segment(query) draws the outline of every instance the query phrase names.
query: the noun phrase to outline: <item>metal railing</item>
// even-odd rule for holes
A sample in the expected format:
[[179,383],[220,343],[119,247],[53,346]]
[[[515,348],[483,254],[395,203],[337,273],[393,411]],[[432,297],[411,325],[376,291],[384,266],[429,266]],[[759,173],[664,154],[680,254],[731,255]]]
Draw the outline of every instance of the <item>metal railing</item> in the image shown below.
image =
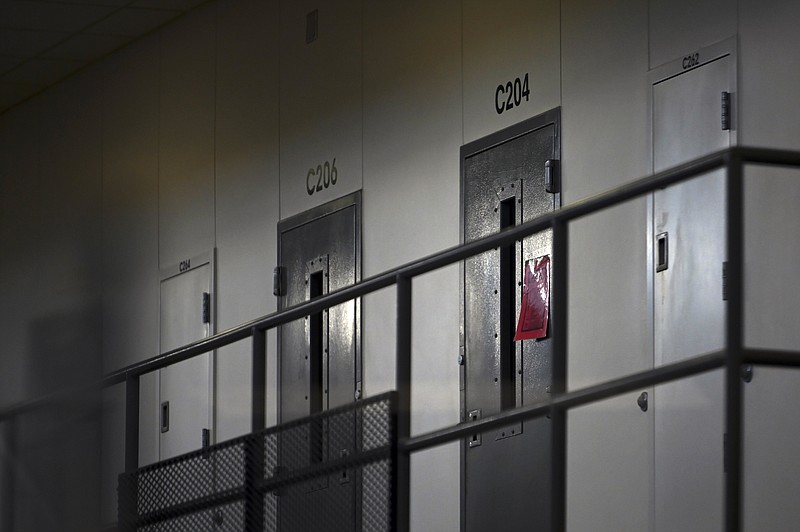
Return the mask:
[[[394,500],[395,530],[402,532],[409,530],[409,454],[515,422],[549,416],[552,424],[552,531],[564,531],[566,518],[566,413],[569,409],[649,386],[661,384],[719,368],[725,368],[725,417],[728,459],[725,480],[725,531],[736,532],[742,529],[742,385],[740,371],[743,364],[800,366],[800,352],[744,348],[743,340],[743,266],[744,262],[743,229],[743,167],[748,164],[800,167],[800,152],[758,148],[735,147],[715,153],[636,181],[591,198],[567,206],[496,234],[428,256],[367,279],[357,284],[200,340],[109,374],[101,381],[104,387],[125,383],[126,390],[125,447],[125,469],[129,474],[138,468],[139,426],[139,380],[142,375],[247,338],[251,339],[252,367],[252,400],[251,431],[256,432],[265,429],[265,353],[266,331],[342,303],[394,285],[397,293],[396,383],[397,401],[397,437],[395,461]],[[566,388],[567,366],[567,278],[569,223],[577,219],[666,187],[720,168],[725,169],[727,189],[726,201],[728,290],[725,345],[721,350],[568,392]],[[551,334],[553,341],[553,370],[550,400],[507,411],[466,424],[460,424],[413,437],[410,433],[412,280],[418,276],[455,263],[546,229],[552,229],[553,241],[552,255]],[[40,400],[0,411],[0,423],[41,404]]]

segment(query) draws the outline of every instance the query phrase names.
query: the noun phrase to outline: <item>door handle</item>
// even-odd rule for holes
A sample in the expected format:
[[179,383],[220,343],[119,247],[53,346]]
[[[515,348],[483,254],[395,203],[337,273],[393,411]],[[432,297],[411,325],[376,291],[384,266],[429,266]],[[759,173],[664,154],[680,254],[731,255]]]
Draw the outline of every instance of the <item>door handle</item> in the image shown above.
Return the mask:
[[169,432],[169,401],[161,402],[160,415],[160,429],[161,433]]
[[656,272],[660,272],[668,269],[669,263],[669,247],[668,232],[664,232],[657,235],[656,240]]

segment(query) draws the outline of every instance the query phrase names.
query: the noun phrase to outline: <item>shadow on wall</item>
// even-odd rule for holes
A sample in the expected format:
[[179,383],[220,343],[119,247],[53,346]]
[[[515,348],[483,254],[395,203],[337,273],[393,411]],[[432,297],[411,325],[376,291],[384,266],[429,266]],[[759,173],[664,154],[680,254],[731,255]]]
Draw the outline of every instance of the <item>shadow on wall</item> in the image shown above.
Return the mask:
[[[99,529],[100,471],[101,455],[100,390],[73,393],[34,410],[20,415],[0,427],[0,528],[10,532],[45,531],[83,531]],[[101,373],[99,312],[96,308],[80,311],[58,314],[34,320],[29,331],[29,350],[26,359],[28,365],[26,389],[30,398],[93,382]]]

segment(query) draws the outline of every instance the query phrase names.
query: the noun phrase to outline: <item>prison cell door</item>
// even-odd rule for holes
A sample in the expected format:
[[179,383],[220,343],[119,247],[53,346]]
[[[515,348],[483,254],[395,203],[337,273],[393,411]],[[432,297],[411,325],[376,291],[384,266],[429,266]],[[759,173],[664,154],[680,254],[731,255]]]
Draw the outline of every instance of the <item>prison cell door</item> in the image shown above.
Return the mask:
[[[344,303],[281,327],[279,331],[279,422],[284,423],[350,403],[360,395],[359,304],[357,300]],[[288,308],[353,284],[360,280],[360,210],[361,194],[357,192],[281,222],[279,226],[279,262],[278,276],[279,309]],[[285,489],[279,497],[280,531],[359,531],[357,504],[358,479],[356,475],[341,472]],[[312,466],[317,463],[343,457],[356,451],[357,424],[339,416],[327,422],[310,424],[301,441],[284,437],[279,444],[279,467],[289,470]]]
[[[465,261],[463,298],[462,421],[474,420],[547,398],[552,376],[549,332],[542,338],[514,342],[520,309],[526,268],[543,267],[548,285],[552,234],[549,230],[528,237],[504,248],[492,250]],[[553,210],[560,201],[557,191],[557,160],[559,156],[559,113],[557,109],[462,147],[462,180],[463,234],[465,242],[476,240]],[[548,530],[550,521],[550,420],[542,418],[475,435],[462,442],[462,528],[468,531],[501,530]],[[546,176],[553,180],[547,185]]]
[[[213,414],[213,354],[206,353],[162,369],[159,376],[159,411],[157,417],[159,425],[159,459],[162,460],[195,450],[211,443]],[[212,294],[213,290],[213,251],[199,256],[190,258],[161,271],[160,294],[160,352],[166,352],[213,334]]]
[[[724,344],[724,333],[725,197],[724,171],[719,170],[655,193],[653,211],[655,365],[666,364],[720,349]],[[724,399],[723,375],[720,370],[657,387],[655,391],[655,510],[656,528],[659,532],[693,530],[721,530],[723,513]],[[732,100],[735,94],[735,58],[729,44],[695,52],[659,70],[652,86],[653,118],[653,165],[656,172],[730,146],[733,140]]]

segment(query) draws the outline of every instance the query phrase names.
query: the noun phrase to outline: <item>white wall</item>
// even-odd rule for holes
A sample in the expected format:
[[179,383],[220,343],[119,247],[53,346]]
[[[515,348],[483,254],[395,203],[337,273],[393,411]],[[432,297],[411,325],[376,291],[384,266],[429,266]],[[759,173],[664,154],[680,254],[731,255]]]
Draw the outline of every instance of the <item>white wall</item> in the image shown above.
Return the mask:
[[[278,20],[274,15],[277,2],[250,0],[220,2],[217,15],[215,164],[216,180],[217,313],[217,328],[222,331],[276,310],[276,298],[272,295],[271,268],[277,263],[278,181],[279,100],[278,75]],[[217,359],[217,442],[250,432],[250,347],[248,342],[241,343],[219,351]],[[274,395],[270,395],[267,402],[274,405]],[[274,361],[274,350],[270,351],[269,361]],[[276,375],[272,365],[267,374]],[[251,50],[264,50],[255,55]]]
[[164,29],[160,36],[159,79],[159,266],[163,268],[210,250],[215,244],[214,148],[215,144],[215,38],[215,13],[212,6],[192,12],[179,22]]
[[699,2],[688,0],[649,0],[649,39],[650,67],[654,68],[688,53],[723,40],[737,33],[738,0],[706,0]]
[[[648,67],[647,5],[634,0],[603,3],[576,1],[561,2],[563,137],[562,141],[563,199],[566,204],[598,194],[649,173],[649,132],[646,75]],[[574,389],[652,367],[652,326],[647,269],[647,201],[641,199],[579,221],[570,225],[568,387]],[[569,530],[646,530],[652,518],[651,508],[652,412],[642,413],[635,401],[642,390],[571,411],[568,416],[567,485]]]
[[[800,48],[793,22],[800,14],[790,1],[710,0],[705,2],[548,0],[491,2],[475,0],[406,3],[221,0],[209,4],[0,117],[0,276],[4,298],[0,333],[6,341],[0,361],[0,402],[7,405],[50,389],[66,376],[106,373],[157,354],[158,348],[158,269],[215,247],[217,251],[217,326],[220,331],[276,310],[270,285],[277,247],[277,221],[357,189],[363,189],[363,277],[459,243],[459,145],[558,106],[562,107],[563,202],[567,205],[642,176],[651,169],[647,70],[738,33],[740,48],[738,118],[739,144],[796,148],[800,133],[795,94],[800,81],[793,60]],[[575,388],[652,366],[652,313],[647,200],[640,200],[573,224],[570,243],[569,388]],[[636,392],[574,411],[569,415],[568,498],[570,530],[645,530],[653,522],[652,412],[639,412]],[[796,348],[797,290],[792,271],[799,258],[793,232],[799,221],[787,217],[800,199],[796,176],[761,169],[748,172],[747,254],[748,343],[774,348]],[[458,422],[458,270],[450,267],[415,282],[413,433]],[[765,494],[797,490],[795,465],[776,458],[793,452],[800,434],[787,428],[791,408],[774,409],[777,396],[796,405],[794,374],[758,370],[747,390],[747,517],[750,528],[780,499]],[[459,501],[457,444],[418,454],[412,463],[412,520],[417,530],[457,530]],[[387,289],[363,300],[364,391],[369,396],[394,387],[394,293]],[[216,440],[244,434],[249,428],[250,352],[246,342],[219,351],[216,368]],[[122,393],[117,389],[107,392],[103,438],[103,521],[114,521],[114,474],[121,468]],[[528,74],[531,95],[522,105],[501,114],[495,110],[496,86]],[[336,158],[338,184],[308,195],[308,170]],[[275,423],[275,342],[272,334],[268,346],[268,422]],[[319,9],[319,38],[305,44],[306,13]],[[143,385],[144,411],[156,392],[153,379]],[[156,450],[157,434],[141,448],[144,460]],[[46,337],[31,329],[44,325],[58,332]],[[606,485],[622,477],[626,486],[607,491]]]
[[[800,225],[797,206],[800,201],[800,171],[751,166],[746,170],[745,239],[745,302],[746,312],[745,343],[750,346],[777,349],[798,349],[800,334],[796,325],[800,317],[800,286],[796,281],[796,266],[800,260],[800,247],[795,245],[797,229]],[[796,409],[800,396],[800,374],[795,370],[755,367],[752,382],[745,387],[745,493],[744,522],[746,530],[790,530],[800,519],[800,508],[795,504],[800,485],[800,464],[796,458],[796,450],[800,444],[800,431],[796,422]],[[797,106],[791,103],[800,79],[793,58],[800,47],[800,38],[791,26],[800,14],[800,7],[794,2],[741,0],[740,5],[740,142],[745,145],[797,149],[800,132]]]
[[[560,103],[560,35],[559,4],[558,0],[540,0],[533,2],[522,0],[463,0],[462,5],[462,69],[464,128],[464,142],[470,142],[510,125],[557,107]],[[523,78],[528,73],[530,96],[519,106],[498,114],[495,101],[497,85]]]
[[[304,0],[280,4],[280,216],[285,218],[362,188],[362,4],[356,0],[314,2]],[[308,194],[308,170],[328,162],[334,164],[334,158],[338,173],[336,185]],[[306,15],[316,9],[318,13],[318,39],[306,44]]]
[[[2,395],[5,405],[75,385],[86,384],[101,376],[101,234],[99,221],[101,212],[101,102],[91,93],[101,82],[99,69],[93,67],[81,76],[67,80],[60,87],[3,116],[2,195],[2,249],[3,292],[11,296],[3,301],[2,335],[10,340],[3,347]],[[15,522],[20,529],[50,529],[77,530],[96,524],[99,513],[99,486],[94,480],[100,473],[100,421],[90,403],[55,403],[17,418],[14,440],[18,453],[6,461],[14,476],[13,495],[3,498],[7,506],[13,508]]]
[[[462,142],[460,64],[460,22],[458,2],[364,3],[364,276],[367,277],[458,243],[458,164],[458,149]],[[448,268],[415,281],[412,362],[413,381],[412,430],[413,434],[458,423],[458,268]],[[422,453],[412,459],[411,513],[413,530],[456,530],[459,510],[458,444]],[[387,289],[364,299],[363,311],[363,344],[365,391],[369,396],[394,388],[395,368],[394,350],[396,320],[394,291]]]

